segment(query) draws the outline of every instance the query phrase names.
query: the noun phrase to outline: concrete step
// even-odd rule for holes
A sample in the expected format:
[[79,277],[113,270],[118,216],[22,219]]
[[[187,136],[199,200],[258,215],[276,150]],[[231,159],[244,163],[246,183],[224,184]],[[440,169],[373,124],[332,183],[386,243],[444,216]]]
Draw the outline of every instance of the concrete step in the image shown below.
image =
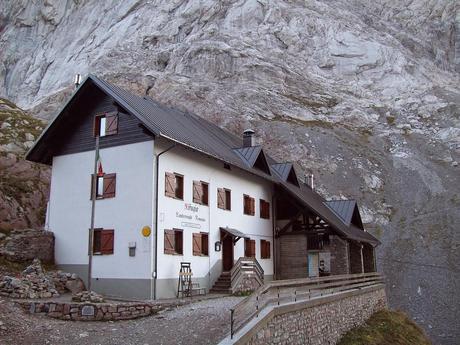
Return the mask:
[[229,294],[231,293],[231,290],[227,288],[218,288],[214,287],[208,292],[212,293],[216,293]]

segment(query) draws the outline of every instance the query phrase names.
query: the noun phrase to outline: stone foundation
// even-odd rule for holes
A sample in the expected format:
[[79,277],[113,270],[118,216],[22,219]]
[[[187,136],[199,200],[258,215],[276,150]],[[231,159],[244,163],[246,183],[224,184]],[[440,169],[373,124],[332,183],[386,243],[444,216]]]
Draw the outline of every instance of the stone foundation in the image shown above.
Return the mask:
[[86,321],[98,321],[121,320],[133,319],[148,316],[156,313],[165,307],[163,306],[144,303],[90,303],[60,302],[24,301],[16,301],[24,310],[32,314],[45,314],[50,317],[63,320]]
[[24,262],[31,261],[36,258],[40,259],[43,263],[54,263],[54,236],[52,232],[32,229],[25,229],[23,230],[13,230],[8,237],[4,239],[3,243],[0,244],[0,255],[6,257],[9,261],[18,262]]
[[248,324],[244,334],[244,328],[239,332],[243,332],[229,343],[240,344],[260,345],[270,344],[329,345],[336,344],[345,333],[351,329],[361,325],[374,313],[387,307],[387,301],[384,286],[380,286],[351,291],[314,300],[304,301],[276,307],[263,317],[251,321],[254,325]]

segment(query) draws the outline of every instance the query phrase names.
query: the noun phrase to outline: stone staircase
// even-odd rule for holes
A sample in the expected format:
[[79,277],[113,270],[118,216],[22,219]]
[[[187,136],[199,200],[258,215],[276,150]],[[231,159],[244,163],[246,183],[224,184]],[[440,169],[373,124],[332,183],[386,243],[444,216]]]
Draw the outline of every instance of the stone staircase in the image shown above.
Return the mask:
[[231,294],[231,276],[230,272],[222,272],[221,276],[219,277],[210,291],[210,293],[229,294]]

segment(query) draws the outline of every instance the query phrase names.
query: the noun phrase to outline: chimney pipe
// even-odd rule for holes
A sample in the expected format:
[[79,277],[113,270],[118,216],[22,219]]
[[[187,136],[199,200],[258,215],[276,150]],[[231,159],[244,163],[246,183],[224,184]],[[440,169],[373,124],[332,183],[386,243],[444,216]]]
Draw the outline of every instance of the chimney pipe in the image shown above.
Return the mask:
[[305,184],[307,184],[313,191],[314,189],[314,176],[311,172],[311,174],[305,174]]
[[254,135],[255,133],[252,129],[248,129],[243,132],[243,145],[244,147],[248,147],[255,146],[255,139]]
[[78,88],[81,82],[81,74],[76,74],[74,78],[74,81],[75,89]]

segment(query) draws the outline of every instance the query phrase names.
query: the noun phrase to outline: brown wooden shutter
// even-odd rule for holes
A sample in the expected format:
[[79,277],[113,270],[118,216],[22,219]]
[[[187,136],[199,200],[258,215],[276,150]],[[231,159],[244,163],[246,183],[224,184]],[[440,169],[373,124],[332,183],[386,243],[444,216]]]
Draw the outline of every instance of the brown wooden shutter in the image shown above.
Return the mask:
[[167,254],[174,254],[175,252],[175,231],[171,230],[165,230],[164,233],[164,253]]
[[225,207],[225,198],[226,198],[225,194],[225,190],[222,188],[218,188],[217,191],[217,198],[218,208],[224,209]]
[[201,241],[202,249],[202,254],[207,256],[208,255],[209,255],[209,249],[208,236],[210,236],[206,233],[207,234],[201,234],[201,238],[202,242]]
[[251,240],[249,241],[250,247],[250,257],[255,257],[255,240]]
[[114,230],[101,230],[101,254],[113,254],[114,250]]
[[266,248],[265,253],[266,254],[265,258],[269,259],[271,257],[270,246],[270,241],[266,241],[265,244]]
[[106,114],[106,135],[110,135],[117,134],[118,130],[118,114],[116,113]]
[[200,181],[193,181],[193,202],[201,204],[202,202],[203,191],[202,184]]
[[192,234],[193,236],[193,255],[201,255],[202,253],[202,241],[201,236],[203,236],[199,233],[194,233]]
[[110,198],[115,197],[116,183],[116,174],[105,174],[103,180],[103,197],[106,198]]
[[209,189],[209,185],[206,183],[202,183],[202,193],[203,191],[202,198],[202,204],[207,205],[209,204],[209,192],[208,194]]
[[175,250],[177,254],[183,254],[183,232],[180,230],[175,230]]
[[255,200],[254,198],[250,198],[250,213],[251,215],[255,215]]
[[165,175],[165,195],[169,197],[175,197],[175,175],[172,173],[166,172]]

